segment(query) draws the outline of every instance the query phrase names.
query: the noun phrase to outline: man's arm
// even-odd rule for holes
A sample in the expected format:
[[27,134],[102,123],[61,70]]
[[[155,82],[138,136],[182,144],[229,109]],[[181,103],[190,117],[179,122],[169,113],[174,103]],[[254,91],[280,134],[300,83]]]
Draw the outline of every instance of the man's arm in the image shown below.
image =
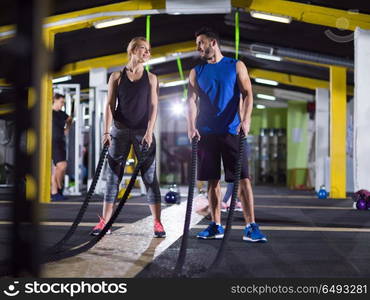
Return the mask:
[[237,78],[239,89],[242,95],[242,105],[240,106],[241,126],[245,135],[248,135],[250,128],[251,120],[251,116],[253,108],[253,95],[251,82],[248,73],[247,69],[245,65],[242,61],[238,61],[236,66],[237,72]]
[[72,125],[73,120],[71,116],[68,116],[65,123],[66,125],[65,124],[64,134],[66,135],[68,134],[70,129]]
[[198,93],[196,87],[196,73],[194,69],[192,69],[189,74],[188,95],[187,103],[188,105],[187,121],[188,129],[188,136],[191,141],[196,135],[200,140],[200,135],[196,127],[197,108],[197,104],[196,102],[198,97]]
[[151,73],[148,73],[149,77],[150,89],[150,95],[151,95],[150,99],[149,119],[146,132],[143,141],[145,140],[149,147],[151,145],[152,141],[152,137],[156,120],[157,116],[158,106],[158,81],[157,76]]

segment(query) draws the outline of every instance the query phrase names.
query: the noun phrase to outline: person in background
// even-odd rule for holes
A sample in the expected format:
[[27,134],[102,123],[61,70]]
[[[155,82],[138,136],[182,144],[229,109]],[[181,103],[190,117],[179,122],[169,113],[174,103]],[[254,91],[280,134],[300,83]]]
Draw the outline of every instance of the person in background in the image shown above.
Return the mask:
[[72,124],[72,117],[69,116],[62,110],[65,104],[65,96],[61,94],[56,93],[53,97],[52,112],[52,153],[53,169],[52,174],[51,197],[52,201],[64,200],[63,192],[64,184],[64,178],[66,171],[67,167],[66,152],[66,137]]

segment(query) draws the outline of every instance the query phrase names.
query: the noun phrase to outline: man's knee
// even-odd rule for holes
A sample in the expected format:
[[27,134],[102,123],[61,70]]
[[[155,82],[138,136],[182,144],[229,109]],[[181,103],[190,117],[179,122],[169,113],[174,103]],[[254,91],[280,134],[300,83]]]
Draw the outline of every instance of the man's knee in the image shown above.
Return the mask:
[[209,180],[208,183],[208,189],[209,191],[213,191],[220,187],[219,182],[220,184],[220,180],[216,179],[218,180]]

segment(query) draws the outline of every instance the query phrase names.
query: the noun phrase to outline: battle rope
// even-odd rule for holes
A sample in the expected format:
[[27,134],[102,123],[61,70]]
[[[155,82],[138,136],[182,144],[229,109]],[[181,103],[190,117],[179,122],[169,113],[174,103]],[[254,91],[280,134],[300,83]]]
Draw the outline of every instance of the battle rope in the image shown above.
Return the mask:
[[223,239],[222,238],[221,244],[218,250],[216,257],[207,272],[209,272],[217,268],[220,264],[224,254],[226,245],[229,239],[230,235],[234,212],[236,200],[238,195],[239,181],[240,183],[241,168],[243,156],[244,145],[243,140],[246,138],[241,130],[239,137],[239,159],[238,159],[234,176],[234,183],[232,196],[228,215]]
[[105,145],[100,155],[99,161],[94,175],[93,180],[89,188],[88,192],[80,209],[73,223],[68,231],[61,240],[56,243],[45,251],[47,255],[53,253],[59,252],[62,247],[72,236],[77,228],[83,217],[87,209],[92,196],[93,195],[103,167],[105,159],[109,146]]
[[194,137],[192,140],[192,152],[191,167],[191,171],[190,184],[188,190],[188,195],[186,212],[184,226],[183,234],[179,254],[176,265],[174,271],[174,276],[181,275],[182,269],[185,261],[187,249],[189,230],[191,218],[194,190],[196,179],[197,154],[197,148],[198,138]]
[[110,228],[115,221],[126,202],[129,195],[134,185],[139,172],[141,167],[147,158],[148,151],[147,147],[143,147],[142,155],[137,164],[127,187],[124,194],[121,198],[117,207],[112,216],[99,235],[93,238],[89,241],[83,245],[77,248],[73,248],[62,252],[52,254],[45,258],[41,263],[45,263],[67,258],[77,255],[90,249],[97,244]]
[[[45,250],[44,255],[49,258],[55,253],[59,252],[64,244],[70,239],[76,230],[83,217],[83,216],[87,209],[90,201],[93,194],[101,172],[109,146],[105,145],[102,150],[96,171],[94,175],[93,180],[88,192],[82,205],[73,223],[68,231],[62,239],[49,248]],[[5,276],[10,274],[10,263],[7,261],[2,261],[0,264],[0,276]]]

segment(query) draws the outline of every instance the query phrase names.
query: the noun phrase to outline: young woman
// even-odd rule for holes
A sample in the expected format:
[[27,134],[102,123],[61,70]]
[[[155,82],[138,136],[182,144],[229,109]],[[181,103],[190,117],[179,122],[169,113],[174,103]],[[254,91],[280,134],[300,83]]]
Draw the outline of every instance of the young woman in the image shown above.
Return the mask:
[[154,221],[154,237],[165,237],[165,232],[160,220],[161,210],[161,198],[159,186],[156,175],[156,166],[155,157],[156,145],[153,133],[157,114],[158,98],[158,81],[155,75],[145,70],[143,64],[150,59],[150,46],[144,37],[137,37],[132,39],[127,48],[128,63],[121,72],[112,72],[108,84],[108,96],[105,110],[103,144],[109,144],[108,155],[107,182],[104,200],[103,213],[99,223],[95,226],[91,234],[98,235],[102,230],[112,215],[114,203],[117,197],[119,184],[122,179],[124,168],[132,144],[136,155],[140,159],[143,154],[143,147],[145,143],[149,148],[146,161],[140,171],[147,190],[147,198]]

